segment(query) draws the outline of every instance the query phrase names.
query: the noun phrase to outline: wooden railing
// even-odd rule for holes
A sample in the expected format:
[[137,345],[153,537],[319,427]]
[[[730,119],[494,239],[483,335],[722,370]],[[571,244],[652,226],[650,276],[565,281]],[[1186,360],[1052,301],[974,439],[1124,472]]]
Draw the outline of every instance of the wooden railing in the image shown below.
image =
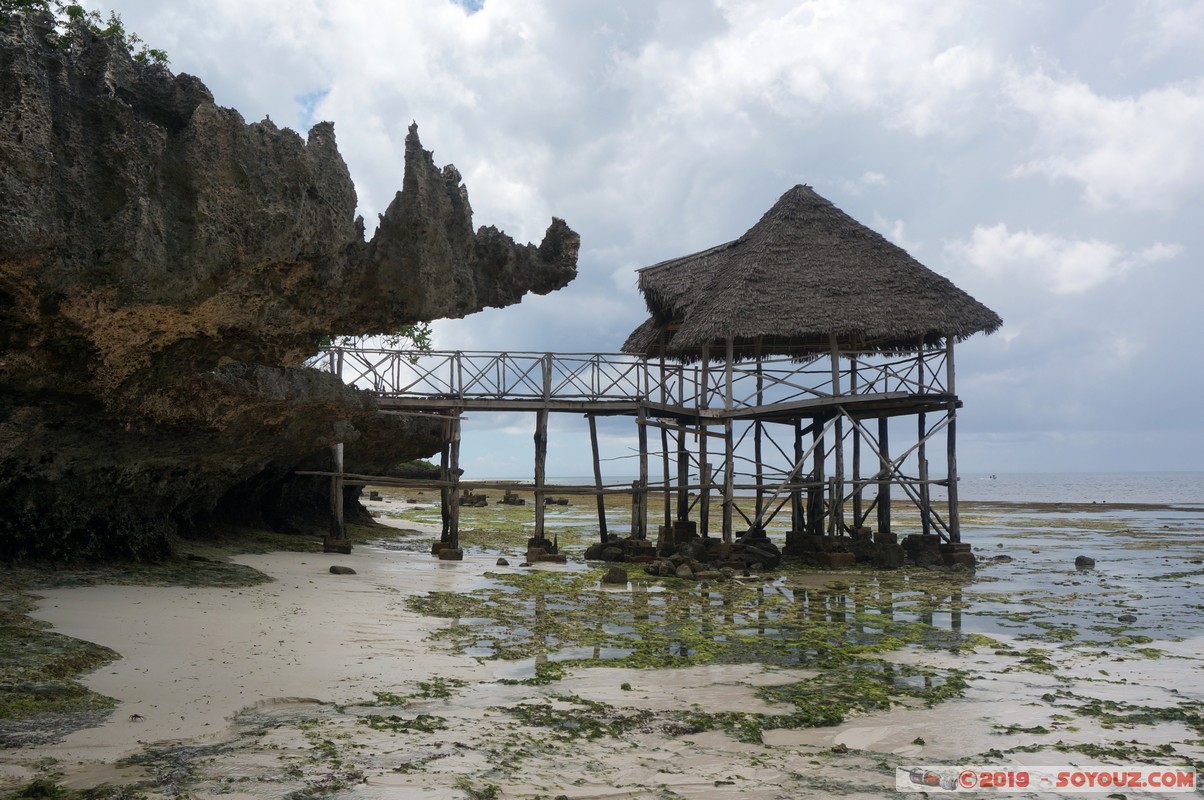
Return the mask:
[[[613,354],[452,351],[425,352],[331,346],[309,362],[309,366],[339,375],[347,384],[379,393],[383,397],[470,400],[560,400],[649,402],[666,406],[720,408],[727,406],[729,373],[724,364],[682,364],[644,359],[635,355]],[[936,395],[946,392],[945,350],[890,357],[869,353],[842,352],[835,375],[828,357],[805,362],[779,357],[734,364],[730,371],[731,408],[739,409],[827,398],[895,393]]]

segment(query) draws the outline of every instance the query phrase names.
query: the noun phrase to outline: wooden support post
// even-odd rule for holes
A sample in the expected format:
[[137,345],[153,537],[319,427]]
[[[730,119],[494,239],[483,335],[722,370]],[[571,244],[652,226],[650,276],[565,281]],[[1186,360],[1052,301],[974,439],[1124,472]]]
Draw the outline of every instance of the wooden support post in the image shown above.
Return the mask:
[[[764,508],[764,476],[762,450],[763,422],[758,418],[754,423],[754,451],[755,483],[757,487],[755,491],[755,519],[759,520],[763,518]],[[761,406],[764,402],[764,382],[762,358],[762,337],[758,336],[755,341],[754,350],[756,385],[756,406]]]
[[548,409],[544,407],[536,412],[536,426],[534,436],[535,457],[534,468],[534,481],[535,523],[534,538],[539,539],[545,538],[546,459],[547,443],[547,437]]
[[450,498],[448,544],[451,549],[459,549],[458,533],[459,511],[458,497],[459,489],[458,485],[460,476],[459,461],[461,434],[460,410],[453,411],[450,426],[449,456],[448,460],[449,470],[449,500]]
[[[803,533],[806,529],[806,520],[802,497],[802,490],[798,488],[791,488],[792,533]],[[804,452],[802,439],[803,433],[802,419],[796,419],[794,425],[794,463],[798,464],[802,460]],[[799,482],[801,475],[795,476],[795,482]]]
[[[699,416],[698,423],[700,432],[699,443],[700,494],[699,515],[699,532],[703,539],[708,538],[709,532],[710,492],[712,483],[710,466],[708,462],[708,444],[707,427],[704,419]],[[701,348],[701,355],[698,408],[706,410],[709,404],[709,346],[704,344]]]
[[824,442],[823,427],[816,420],[813,426],[813,472],[811,484],[807,490],[807,515],[809,532],[815,535],[823,535],[825,525],[824,498],[826,448]]
[[445,483],[440,489],[442,527],[440,541],[446,544],[450,539],[451,521],[450,510],[452,502],[459,502],[452,496],[450,488],[450,460],[451,420],[449,416],[442,420],[441,427],[442,439],[440,465],[440,480]]
[[679,422],[677,426],[677,479],[678,483],[677,496],[677,520],[682,521],[688,520],[689,504],[689,499],[687,487],[689,480],[689,459],[686,444],[686,428],[684,422]]
[[[839,536],[844,529],[843,514],[844,460],[844,437],[843,424],[843,415],[837,417],[834,428],[835,439],[834,460],[834,467],[832,479],[832,496],[829,508],[829,531]],[[840,376],[840,352],[837,338],[833,334],[830,338],[831,354],[832,388],[834,397],[838,399],[842,396],[842,390]]]
[[960,521],[956,443],[956,414],[957,404],[955,390],[954,347],[954,337],[946,336],[946,391],[953,399],[947,407],[948,420],[947,431],[947,473],[948,523],[950,542],[960,542]]
[[667,528],[672,525],[672,488],[670,466],[669,443],[669,436],[667,427],[661,427],[660,431],[661,435],[662,466],[663,480],[663,525]]
[[641,538],[639,525],[640,515],[640,482],[637,480],[632,482],[631,495],[632,495],[631,510],[631,526],[630,537],[634,539]]
[[332,475],[330,485],[331,518],[330,531],[330,539],[340,541],[346,541],[346,533],[344,519],[344,501],[343,452],[344,446],[342,442],[332,445]]
[[[735,460],[731,418],[727,417],[724,421],[725,455],[722,530],[723,541],[728,542],[732,541],[733,527],[734,478]],[[733,404],[734,339],[729,336],[726,341],[724,409],[731,412]]]
[[589,426],[595,485],[597,491],[596,498],[600,539],[602,543],[606,543],[608,536],[607,530],[605,500],[602,491],[603,487],[600,463],[600,452],[595,414],[587,415]]
[[725,451],[725,462],[722,523],[723,527],[722,535],[725,542],[732,542],[733,534],[734,481],[734,466],[735,460],[733,440],[732,422],[730,418],[724,421]]
[[[922,529],[924,535],[930,534],[931,527],[928,476],[928,464],[926,456],[926,414],[922,411],[918,414],[917,423],[918,447],[917,451],[918,467],[918,472],[920,483],[918,494]],[[921,395],[925,392],[927,383],[925,373],[926,367],[924,355],[924,342],[922,336],[919,341],[917,355],[918,391]]]
[[637,419],[639,458],[639,509],[638,538],[643,539],[647,538],[648,459],[648,441],[646,419],[646,407],[641,404],[637,411]]
[[[663,525],[668,529],[672,524],[672,493],[670,471],[669,436],[667,427],[660,427],[661,440],[663,490]],[[659,374],[660,392],[662,405],[666,402],[667,381],[666,358],[664,339],[662,338],[660,353]]]
[[927,536],[931,531],[929,490],[928,479],[928,462],[926,456],[926,416],[925,412],[919,412],[917,424],[919,445],[917,449],[918,467],[918,472],[920,483],[919,490],[920,510],[922,533]]
[[[859,528],[864,524],[863,513],[863,485],[861,477],[861,453],[862,437],[860,425],[854,425],[852,432],[852,469],[853,491],[853,528]],[[851,358],[850,385],[850,393],[856,396],[858,387],[858,365],[856,353]]]
[[881,417],[878,421],[878,439],[879,467],[877,497],[877,528],[880,533],[887,534],[891,533],[891,485],[893,481],[893,470],[889,455],[889,418]]

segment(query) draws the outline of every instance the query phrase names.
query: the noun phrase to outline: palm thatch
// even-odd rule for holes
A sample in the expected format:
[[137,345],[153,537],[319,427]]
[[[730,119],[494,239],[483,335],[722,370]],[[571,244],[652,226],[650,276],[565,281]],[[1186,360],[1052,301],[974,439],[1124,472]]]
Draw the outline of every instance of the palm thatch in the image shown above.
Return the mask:
[[943,277],[923,266],[905,251],[849,217],[809,187],[800,185],[789,190],[748,232],[735,241],[639,270],[639,285],[652,316],[629,336],[622,351],[650,356],[663,352],[677,359],[696,360],[707,346],[714,358],[723,358],[730,337],[738,359],[758,354],[806,357],[829,352],[833,335],[842,349],[903,352],[942,345],[947,336],[959,341],[979,332],[991,333],[1003,323],[999,316]]

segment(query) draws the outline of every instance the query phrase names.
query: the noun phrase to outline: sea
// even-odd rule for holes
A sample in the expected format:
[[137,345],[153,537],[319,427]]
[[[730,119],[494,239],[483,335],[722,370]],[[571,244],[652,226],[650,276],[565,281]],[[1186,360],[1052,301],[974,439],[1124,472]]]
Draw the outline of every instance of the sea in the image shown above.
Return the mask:
[[[1102,503],[1176,505],[1204,505],[1204,471],[1161,472],[1086,472],[963,474],[959,481],[959,496],[962,501],[985,501],[1027,503],[1068,503],[1079,504]],[[549,483],[564,485],[593,485],[593,477],[549,477]],[[605,484],[631,484],[635,476],[603,476]],[[944,500],[944,489],[934,486],[932,493],[933,500]]]

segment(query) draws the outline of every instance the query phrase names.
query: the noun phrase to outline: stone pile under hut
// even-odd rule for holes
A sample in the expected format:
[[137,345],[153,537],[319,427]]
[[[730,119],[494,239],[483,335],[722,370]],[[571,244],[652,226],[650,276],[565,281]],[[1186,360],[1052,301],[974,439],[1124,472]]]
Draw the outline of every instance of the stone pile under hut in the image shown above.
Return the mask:
[[585,553],[586,560],[597,560],[643,564],[645,572],[650,575],[702,580],[726,577],[751,571],[774,569],[781,563],[782,553],[763,531],[750,531],[733,542],[725,542],[717,538],[703,538],[696,535],[659,549],[648,540],[632,538],[622,539],[613,537],[606,542],[593,544]]
[[907,564],[926,567],[975,567],[975,558],[968,543],[944,543],[936,534],[909,534],[900,543],[895,533],[873,533],[863,527],[850,536],[833,536],[795,533],[788,536],[786,546],[781,549],[761,530],[750,530],[731,543],[715,538],[688,534],[683,538],[679,531],[676,541],[661,540],[659,547],[646,539],[612,537],[587,549],[584,559],[642,564],[649,575],[706,578],[718,570],[732,570],[737,573],[776,569],[786,557],[809,566],[840,568],[863,564],[882,569],[895,569]]

